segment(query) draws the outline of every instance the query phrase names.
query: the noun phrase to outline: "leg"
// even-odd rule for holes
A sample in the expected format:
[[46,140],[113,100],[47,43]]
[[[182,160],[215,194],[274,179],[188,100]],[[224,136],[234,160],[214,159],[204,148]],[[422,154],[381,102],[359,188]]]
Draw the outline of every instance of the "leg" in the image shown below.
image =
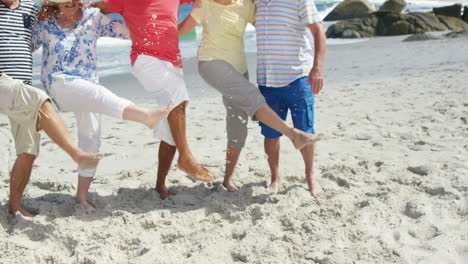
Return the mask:
[[233,147],[228,146],[226,154],[226,158],[225,173],[223,185],[229,192],[235,192],[239,190],[237,186],[232,182],[232,177],[241,152],[243,148],[239,148]]
[[168,115],[173,106],[170,104],[166,106],[161,108],[147,109],[139,107],[135,105],[130,105],[124,109],[123,116],[122,116],[124,120],[128,120],[138,122],[145,125],[149,128],[153,128],[162,120]]
[[35,157],[39,154],[40,136],[39,129],[43,128],[55,142],[74,158],[73,159],[81,165],[91,167],[96,166],[100,157],[82,151],[73,144],[62,121],[53,109],[48,97],[43,91],[24,84],[21,82],[6,78],[6,81],[3,75],[0,87],[4,96],[2,99],[6,99],[9,103],[8,112],[6,113],[9,117],[13,136],[15,140],[16,149],[18,156],[11,173],[10,202],[9,211],[12,213],[19,211],[24,215],[31,215],[20,207],[20,201],[30,177],[33,164]]
[[84,209],[89,212],[94,212],[96,211],[96,207],[89,202],[88,199],[88,192],[91,184],[93,180],[93,177],[84,177],[79,175],[78,179],[77,198],[77,202],[82,205]]
[[54,98],[63,110],[74,112],[80,112],[84,111],[102,114],[116,118],[133,121],[141,123],[150,128],[154,128],[158,123],[166,117],[172,107],[171,104],[161,108],[146,109],[136,106],[128,100],[120,97],[116,95],[105,87],[83,79],[78,79],[66,82],[58,81],[52,86],[55,96]]
[[208,170],[201,166],[193,156],[189,148],[186,137],[186,125],[185,108],[189,98],[185,83],[182,70],[169,63],[150,56],[140,55],[137,59],[133,67],[133,73],[143,86],[147,90],[153,93],[159,105],[167,105],[172,102],[176,105],[169,114],[166,119],[159,123],[155,128],[155,136],[169,144],[175,145],[179,154],[178,167],[196,180],[211,181],[213,177]]
[[[269,88],[263,89],[260,87],[261,94],[258,88],[251,84],[248,79],[240,73],[228,63],[220,60],[215,60],[211,61],[203,61],[199,63],[199,72],[205,81],[220,92],[235,105],[246,112],[249,116],[254,117],[265,124],[271,127],[290,138],[296,148],[299,149],[320,139],[318,136],[305,133],[296,129],[289,125],[269,107],[270,103],[268,100],[269,93],[276,94],[280,88]],[[269,90],[273,92],[264,93]],[[266,106],[265,98],[268,103]],[[282,89],[287,89],[287,87]]]
[[179,153],[178,164],[178,168],[182,170],[192,177],[197,180],[206,181],[211,181],[213,178],[207,169],[200,165],[191,152],[189,148],[186,136],[186,119],[185,110],[187,102],[183,102],[172,110],[167,119],[169,123],[170,129],[175,142],[176,147]]
[[314,152],[315,146],[313,145],[308,145],[301,150],[301,153],[303,157],[305,165],[305,168],[306,178],[309,189],[310,194],[315,198],[316,198],[320,197],[323,192],[323,191],[318,181],[315,179],[313,171],[314,160]]
[[247,136],[247,129],[248,117],[247,113],[242,110],[236,106],[225,96],[223,96],[223,103],[226,109],[226,128],[228,141],[228,145],[226,153],[226,160],[225,173],[223,185],[228,191],[233,192],[238,191],[238,188],[234,185],[232,181],[232,177],[242,149],[245,145],[246,140]]
[[10,179],[10,189],[9,212],[11,215],[18,211],[24,216],[32,216],[32,214],[21,208],[21,201],[25,188],[29,181],[34,161],[37,156],[29,154],[23,153],[19,154],[11,172]]
[[[10,176],[10,189],[9,212],[13,214],[18,211],[25,216],[32,216],[32,214],[21,208],[21,200],[30,178],[35,158],[39,155],[40,135],[34,121],[38,119],[30,119],[30,122],[21,122],[21,124],[16,122],[22,118],[17,118],[13,115],[9,117],[11,127],[11,131],[14,138],[16,151],[17,155],[17,159],[12,169]],[[24,118],[30,113],[34,113],[39,110],[32,110],[23,112]],[[36,105],[36,109],[39,109],[40,104]],[[27,104],[24,109],[27,109]],[[22,124],[28,124],[28,126]]]
[[268,163],[270,168],[271,174],[271,183],[269,187],[268,186],[268,191],[274,193],[278,192],[280,187],[279,162],[280,148],[280,138],[265,138],[264,145],[266,155],[267,153],[268,159]]
[[162,199],[166,199],[172,195],[167,188],[165,184],[166,177],[168,173],[175,155],[177,148],[163,141],[161,141],[159,149],[158,160],[158,168],[156,185],[155,189],[160,195]]
[[[98,152],[101,144],[100,140],[101,130],[101,118],[99,114],[86,112],[81,112],[79,113],[75,113],[77,121],[78,133],[78,143],[80,148],[86,151],[91,152]],[[96,168],[88,169],[80,167],[78,169],[79,180],[78,178],[77,198],[77,202],[83,206],[85,210],[92,212],[97,209],[88,201],[88,196],[89,188],[91,184],[96,173]]]
[[71,156],[74,161],[77,162],[80,167],[85,168],[92,168],[96,167],[99,161],[102,157],[102,155],[91,154],[83,151],[74,144],[62,120],[54,109],[52,105],[48,99],[41,107],[41,112],[39,115],[38,121],[40,128],[44,130],[51,139],[60,147]]
[[258,120],[279,132],[287,136],[293,143],[296,149],[301,149],[308,145],[312,144],[319,140],[318,136],[314,134],[309,134],[294,128],[288,124],[277,115],[269,106],[265,105],[256,112],[255,115]]
[[[303,78],[294,82],[290,90],[292,96],[288,97],[287,100],[288,108],[290,109],[294,127],[300,130],[311,134],[315,134],[314,125],[314,97],[310,90],[310,86],[306,84],[307,78]],[[315,178],[313,169],[314,163],[314,158],[315,144],[310,144],[300,150],[304,161],[306,178],[310,193],[315,198],[319,198],[323,191],[319,183]]]

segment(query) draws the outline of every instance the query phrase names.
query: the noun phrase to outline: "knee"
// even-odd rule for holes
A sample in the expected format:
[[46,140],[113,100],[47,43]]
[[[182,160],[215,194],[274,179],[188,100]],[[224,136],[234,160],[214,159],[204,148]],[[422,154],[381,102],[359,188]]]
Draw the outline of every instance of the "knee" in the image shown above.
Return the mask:
[[280,142],[280,138],[279,137],[277,138],[265,138],[264,144],[265,150],[267,153],[267,154],[273,151],[275,151],[279,149]]
[[161,141],[159,149],[159,153],[163,155],[174,155],[177,149],[176,146],[174,146],[170,144],[165,142],[166,141]]
[[265,145],[275,145],[279,144],[280,140],[280,137],[276,137],[278,138],[265,138]]
[[28,161],[32,163],[36,159],[36,155],[34,155],[27,153],[22,153],[18,155],[17,154],[17,159],[20,160],[24,161]]
[[226,127],[227,133],[228,145],[229,147],[242,148],[245,146],[246,141],[248,134],[247,122],[228,122],[227,126]]
[[43,104],[41,106],[41,110],[45,112],[48,112],[53,109],[52,103],[51,103],[50,99],[46,99],[48,100],[45,100]]
[[241,149],[245,146],[247,136],[246,135],[242,137],[235,137],[237,138],[232,137],[228,137],[228,147],[231,147]]

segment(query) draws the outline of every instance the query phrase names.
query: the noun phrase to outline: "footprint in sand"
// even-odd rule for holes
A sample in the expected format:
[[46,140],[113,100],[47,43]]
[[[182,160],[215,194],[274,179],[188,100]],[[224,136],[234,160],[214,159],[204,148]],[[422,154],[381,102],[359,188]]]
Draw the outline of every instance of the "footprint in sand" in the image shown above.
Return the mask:
[[411,218],[416,219],[420,218],[421,216],[426,215],[426,205],[418,201],[414,201],[414,200],[406,203],[404,212],[402,213],[405,215]]
[[42,181],[36,181],[32,183],[33,186],[38,187],[38,188],[43,190],[57,192],[61,192],[65,190],[68,191],[70,191],[74,189],[73,186],[65,184],[57,183],[58,182]]
[[430,172],[430,168],[429,168],[425,166],[418,166],[414,167],[408,167],[407,170],[415,174],[422,176],[427,176]]
[[154,145],[158,143],[157,141],[151,141],[153,142],[149,142],[143,145],[146,147]]
[[345,179],[338,176],[335,176],[333,173],[329,172],[325,172],[327,173],[323,173],[322,176],[323,178],[327,178],[335,182],[339,187],[350,188],[350,183]]

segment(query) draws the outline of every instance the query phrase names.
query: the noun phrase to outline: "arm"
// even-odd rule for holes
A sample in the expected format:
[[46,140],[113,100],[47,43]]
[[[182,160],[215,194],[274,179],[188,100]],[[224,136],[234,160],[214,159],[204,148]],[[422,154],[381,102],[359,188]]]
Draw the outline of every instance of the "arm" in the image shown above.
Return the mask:
[[98,14],[100,15],[99,26],[99,36],[102,37],[107,37],[125,39],[130,39],[130,34],[127,25],[124,21],[120,20],[113,19],[105,15],[102,14]]
[[201,1],[195,1],[196,3],[198,2],[199,7],[195,7],[195,4],[189,16],[178,26],[179,36],[185,35],[197,25],[203,22],[204,13],[204,9],[201,5]]
[[311,91],[314,94],[318,94],[323,86],[323,68],[324,60],[326,49],[326,37],[322,27],[321,23],[316,23],[307,25],[311,32],[314,39],[314,45],[315,51],[313,67],[309,74],[308,80],[308,84],[312,84]]
[[110,14],[111,12],[103,1],[97,1],[99,2],[94,2],[90,4],[90,6],[96,8],[100,9],[102,14]]
[[195,20],[190,14],[180,25],[179,23],[178,29],[179,37],[186,34],[192,30],[198,24]]
[[32,52],[34,52],[38,50],[43,45],[42,36],[41,22],[38,22],[34,24],[32,30]]
[[254,26],[255,26],[256,18],[256,14],[257,10],[256,5],[252,2],[250,2],[251,6],[250,13],[250,17],[248,22]]

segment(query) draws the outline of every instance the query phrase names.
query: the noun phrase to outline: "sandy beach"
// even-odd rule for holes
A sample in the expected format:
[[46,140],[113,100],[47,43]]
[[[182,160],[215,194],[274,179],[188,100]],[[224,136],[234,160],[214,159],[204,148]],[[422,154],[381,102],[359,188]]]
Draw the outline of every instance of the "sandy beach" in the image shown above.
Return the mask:
[[[6,212],[9,189],[8,171],[13,165],[15,154],[7,118],[0,116],[0,263],[296,263],[340,264],[345,263],[466,263],[468,256],[468,38],[447,39],[413,42],[402,42],[406,36],[373,39],[353,44],[329,46],[327,51],[324,90],[316,98],[316,131],[324,138],[317,144],[315,172],[326,192],[324,197],[318,200],[312,198],[306,188],[302,157],[286,139],[282,140],[281,160],[282,188],[278,194],[268,194],[265,188],[270,178],[258,124],[250,122],[249,138],[233,180],[242,188],[238,193],[228,193],[222,186],[226,140],[224,108],[219,95],[198,76],[194,58],[185,61],[186,82],[192,97],[188,114],[188,137],[194,155],[217,176],[212,184],[194,182],[174,166],[167,179],[174,196],[163,201],[152,189],[155,182],[158,141],[152,138],[152,132],[141,125],[103,117],[102,151],[106,156],[100,164],[97,177],[91,188],[93,203],[99,207],[98,213],[88,214],[75,204],[76,168],[71,159],[43,134],[41,151],[25,194],[24,205],[40,211],[36,218],[10,217]],[[130,74],[101,80],[118,94],[150,106],[151,99]],[[72,113],[63,113],[62,117],[76,139],[76,123]],[[248,54],[251,81],[255,82],[255,54]]]

